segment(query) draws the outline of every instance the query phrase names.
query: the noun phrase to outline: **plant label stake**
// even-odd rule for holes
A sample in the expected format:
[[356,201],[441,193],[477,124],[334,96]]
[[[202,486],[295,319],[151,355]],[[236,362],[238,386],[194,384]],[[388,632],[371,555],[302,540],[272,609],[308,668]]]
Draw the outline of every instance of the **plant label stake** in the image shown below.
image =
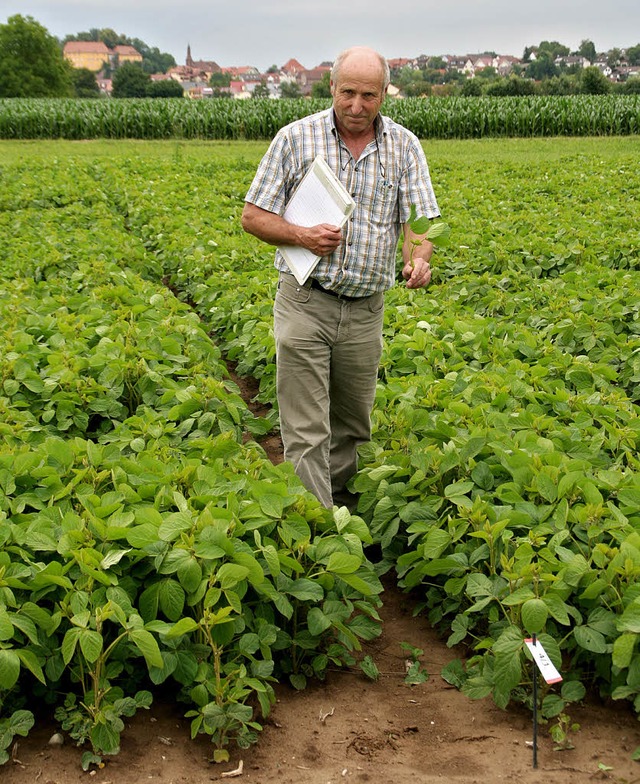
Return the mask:
[[538,669],[548,684],[562,682],[562,677],[553,664],[546,653],[543,647],[537,640],[536,634],[532,634],[532,638],[525,639],[525,643],[528,647],[533,657],[533,768],[537,768],[537,737],[538,715]]

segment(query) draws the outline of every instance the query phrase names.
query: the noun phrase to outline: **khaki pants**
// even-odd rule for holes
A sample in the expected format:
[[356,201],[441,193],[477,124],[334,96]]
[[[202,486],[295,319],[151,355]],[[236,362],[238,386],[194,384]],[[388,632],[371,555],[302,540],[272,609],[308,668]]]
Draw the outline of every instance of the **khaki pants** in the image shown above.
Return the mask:
[[274,307],[274,325],[277,371],[277,392],[285,459],[293,463],[296,473],[308,489],[328,508],[338,502],[347,482],[357,469],[357,447],[371,439],[370,415],[374,402],[378,367],[382,349],[383,293],[352,301],[344,300],[310,288],[310,280],[301,287],[292,275],[281,272]]

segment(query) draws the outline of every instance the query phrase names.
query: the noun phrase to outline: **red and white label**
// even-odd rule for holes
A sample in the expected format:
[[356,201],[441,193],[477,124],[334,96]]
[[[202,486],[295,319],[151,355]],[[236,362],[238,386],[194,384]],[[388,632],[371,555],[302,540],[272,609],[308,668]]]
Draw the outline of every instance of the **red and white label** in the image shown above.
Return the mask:
[[562,681],[562,677],[549,658],[542,645],[538,640],[534,641],[530,638],[525,640],[525,642],[531,652],[534,660],[543,677],[547,683],[556,683]]

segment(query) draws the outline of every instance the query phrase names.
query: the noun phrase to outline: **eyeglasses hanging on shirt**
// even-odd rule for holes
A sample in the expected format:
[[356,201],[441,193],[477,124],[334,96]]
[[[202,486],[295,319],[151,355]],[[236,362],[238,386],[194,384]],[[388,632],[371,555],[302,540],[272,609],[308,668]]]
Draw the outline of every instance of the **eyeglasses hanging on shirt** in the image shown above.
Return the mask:
[[[386,167],[383,162],[379,142],[376,134],[374,138],[378,163],[379,177],[374,190],[385,198],[386,194],[394,189],[394,184],[386,179]],[[354,160],[350,152],[344,163],[342,150],[343,144],[341,140],[338,140],[339,164],[341,170],[345,172],[350,161]]]

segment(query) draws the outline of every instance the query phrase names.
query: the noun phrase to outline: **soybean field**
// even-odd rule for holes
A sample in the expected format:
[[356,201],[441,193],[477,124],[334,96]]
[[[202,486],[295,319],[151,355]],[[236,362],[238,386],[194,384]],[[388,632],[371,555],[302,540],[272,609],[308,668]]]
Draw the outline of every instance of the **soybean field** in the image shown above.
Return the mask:
[[[464,657],[454,658],[440,674],[472,700],[491,697],[500,708],[531,703],[532,679],[525,639],[535,633],[565,680],[543,688],[540,710],[562,742],[563,717],[592,692],[640,711],[640,230],[638,225],[640,136],[627,136],[423,141],[443,217],[451,227],[451,244],[434,256],[434,279],[427,290],[409,291],[399,283],[386,297],[385,337],[370,444],[363,446],[353,488],[360,496],[357,511],[326,510],[302,487],[288,464],[273,466],[258,442],[277,427],[271,311],[275,284],[272,250],[241,232],[242,201],[266,141],[3,141],[0,148],[0,764],[9,761],[12,743],[34,727],[34,695],[81,748],[81,767],[93,770],[119,751],[126,721],[163,691],[183,701],[193,736],[207,735],[216,761],[256,742],[275,699],[274,684],[286,681],[300,691],[334,667],[357,668],[375,679],[375,662],[362,656],[362,646],[379,635],[383,576],[418,598],[421,612]],[[227,362],[259,381],[258,397],[272,412],[256,418],[229,377]]]

